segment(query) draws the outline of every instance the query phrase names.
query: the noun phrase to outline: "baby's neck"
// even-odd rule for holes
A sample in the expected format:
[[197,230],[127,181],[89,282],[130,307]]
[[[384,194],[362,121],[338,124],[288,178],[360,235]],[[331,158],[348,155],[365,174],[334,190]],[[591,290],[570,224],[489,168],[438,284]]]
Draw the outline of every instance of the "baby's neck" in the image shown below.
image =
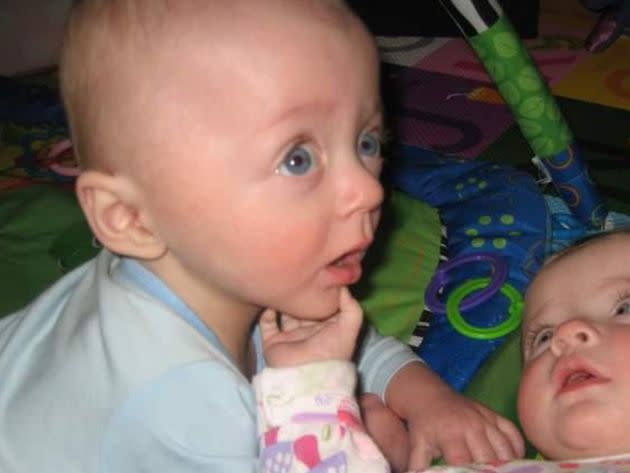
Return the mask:
[[232,318],[227,315],[216,323],[211,325],[208,322],[204,321],[220,340],[224,347],[231,356],[240,372],[249,380],[255,374],[256,366],[256,355],[252,337],[255,323],[257,319],[257,315],[245,325],[239,322],[234,324],[239,317]]
[[167,254],[158,260],[143,262],[145,266],[163,280],[214,334],[234,361],[241,372],[249,378],[255,370],[255,352],[251,342],[253,329],[262,308],[227,297],[215,288],[200,283],[198,279],[189,274],[178,262]]

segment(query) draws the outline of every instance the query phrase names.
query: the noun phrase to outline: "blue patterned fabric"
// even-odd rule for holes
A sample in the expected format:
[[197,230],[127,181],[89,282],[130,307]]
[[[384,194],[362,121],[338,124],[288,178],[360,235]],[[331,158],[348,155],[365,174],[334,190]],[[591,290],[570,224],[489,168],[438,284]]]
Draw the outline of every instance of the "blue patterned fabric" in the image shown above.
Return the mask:
[[[550,249],[551,218],[543,195],[533,177],[512,167],[474,160],[470,161],[459,160],[416,147],[403,146],[392,167],[389,178],[392,184],[408,194],[437,208],[447,231],[448,257],[477,252],[495,252],[505,257],[509,263],[508,282],[523,294]],[[456,332],[443,314],[435,314],[425,339],[418,349],[418,354],[456,389],[463,390],[485,359],[501,345],[505,337],[487,341],[471,339]],[[468,323],[481,327],[495,326],[506,319],[509,302],[505,296],[498,294],[480,305],[461,314]],[[486,263],[474,263],[458,269],[445,289],[445,297],[455,287],[474,277],[490,276],[490,266]]]

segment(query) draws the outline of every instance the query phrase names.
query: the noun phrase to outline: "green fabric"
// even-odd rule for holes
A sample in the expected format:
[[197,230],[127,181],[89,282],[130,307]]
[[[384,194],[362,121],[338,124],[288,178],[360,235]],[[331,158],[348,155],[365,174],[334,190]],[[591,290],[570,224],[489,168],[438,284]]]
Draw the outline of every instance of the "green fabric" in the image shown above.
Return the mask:
[[[468,396],[479,401],[512,421],[520,427],[517,412],[517,397],[522,367],[522,360],[520,338],[520,330],[509,335],[506,341],[482,366],[477,372],[464,392]],[[537,453],[531,444],[527,443],[526,458],[534,458]]]
[[373,245],[368,254],[364,266],[366,273],[359,286],[355,287],[354,294],[361,302],[367,317],[382,334],[395,336],[403,342],[408,340],[424,308],[424,291],[433,275],[438,263],[441,234],[440,220],[437,210],[424,203],[398,192],[393,192],[384,206],[381,223]]
[[67,190],[45,186],[34,186],[8,191],[3,191],[0,195],[0,315],[5,315],[19,308],[36,296],[66,271],[88,258],[98,250],[92,246],[91,235],[73,193]]
[[505,342],[481,367],[465,390],[466,394],[482,402],[489,407],[517,423],[516,400],[522,363],[520,349],[520,332],[517,331],[510,335]]

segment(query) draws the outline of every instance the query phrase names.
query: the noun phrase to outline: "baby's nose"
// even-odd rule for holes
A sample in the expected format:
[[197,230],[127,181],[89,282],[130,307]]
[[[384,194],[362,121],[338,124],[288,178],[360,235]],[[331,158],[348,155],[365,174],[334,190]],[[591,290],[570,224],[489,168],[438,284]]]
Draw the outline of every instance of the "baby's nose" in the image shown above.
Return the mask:
[[340,191],[340,213],[345,214],[349,214],[358,211],[371,211],[379,208],[382,203],[384,196],[383,188],[377,176],[374,175],[359,163],[352,164],[342,183]]
[[557,326],[551,342],[551,351],[558,356],[566,352],[586,346],[590,346],[596,343],[599,337],[598,333],[594,326],[589,322],[583,319],[572,319]]

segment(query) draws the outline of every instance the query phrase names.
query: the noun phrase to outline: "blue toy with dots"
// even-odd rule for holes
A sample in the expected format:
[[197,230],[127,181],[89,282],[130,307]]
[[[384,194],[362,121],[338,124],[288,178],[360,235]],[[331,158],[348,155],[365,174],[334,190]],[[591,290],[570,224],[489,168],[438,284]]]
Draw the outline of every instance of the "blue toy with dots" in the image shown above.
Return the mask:
[[[551,217],[545,198],[533,176],[508,165],[496,164],[478,160],[468,161],[447,156],[425,149],[409,146],[400,146],[390,177],[393,185],[408,194],[438,209],[447,234],[448,259],[452,260],[466,256],[484,254],[496,255],[507,262],[508,272],[503,284],[522,294],[550,251]],[[463,390],[484,361],[503,343],[505,336],[473,338],[457,331],[444,314],[434,313],[428,332],[417,351],[426,362],[456,389]],[[485,333],[496,327],[506,323],[511,314],[516,318],[514,297],[507,297],[499,290],[495,295],[471,308],[463,308],[462,315],[467,323]],[[448,282],[443,289],[442,303],[446,304],[449,295],[455,290],[473,279],[488,278],[491,268],[486,260],[463,265],[449,272]]]

